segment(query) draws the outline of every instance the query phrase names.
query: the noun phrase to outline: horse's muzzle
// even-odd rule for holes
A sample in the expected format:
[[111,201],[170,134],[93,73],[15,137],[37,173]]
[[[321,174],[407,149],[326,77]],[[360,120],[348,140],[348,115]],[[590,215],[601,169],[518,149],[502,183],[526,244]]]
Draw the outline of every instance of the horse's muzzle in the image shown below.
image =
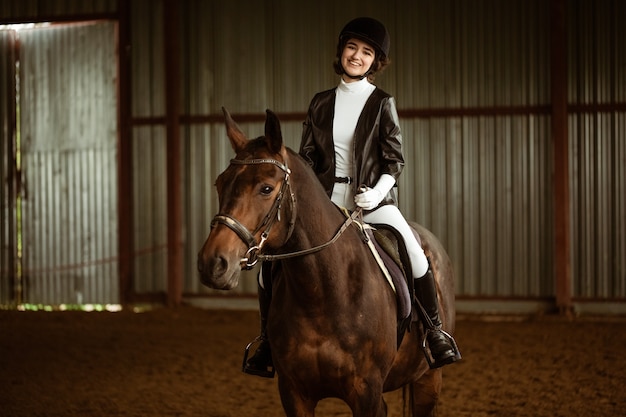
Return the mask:
[[240,268],[238,264],[233,268],[225,258],[221,257],[211,257],[205,260],[201,252],[198,254],[197,265],[201,283],[210,288],[224,290],[229,290],[237,286],[240,273]]

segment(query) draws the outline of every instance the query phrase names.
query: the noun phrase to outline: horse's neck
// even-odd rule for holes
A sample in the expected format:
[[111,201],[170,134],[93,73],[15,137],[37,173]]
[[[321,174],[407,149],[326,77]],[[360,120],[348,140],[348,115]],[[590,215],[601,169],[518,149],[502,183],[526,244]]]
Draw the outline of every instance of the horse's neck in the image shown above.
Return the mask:
[[[281,249],[295,252],[323,246],[325,247],[311,255],[288,259],[285,265],[289,265],[290,280],[300,283],[296,285],[324,287],[327,283],[329,276],[340,276],[349,274],[346,266],[365,261],[367,257],[366,247],[361,240],[358,230],[354,225],[346,228],[333,244],[328,244],[335,236],[341,228],[346,218],[330,200],[312,171],[296,165],[292,170],[294,172],[292,186],[296,196],[297,206],[296,221],[292,237]],[[364,277],[351,277],[351,279],[358,280]]]
[[303,161],[298,160],[294,172],[293,185],[297,203],[296,226],[294,233],[294,244],[301,247],[300,249],[307,249],[321,244],[331,239],[341,225],[345,218],[328,197],[319,181],[305,165]]

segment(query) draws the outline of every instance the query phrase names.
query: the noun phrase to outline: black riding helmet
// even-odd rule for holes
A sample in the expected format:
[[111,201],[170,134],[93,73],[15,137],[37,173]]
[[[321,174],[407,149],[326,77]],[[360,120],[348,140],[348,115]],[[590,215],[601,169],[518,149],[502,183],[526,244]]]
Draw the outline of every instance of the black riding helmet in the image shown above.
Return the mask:
[[336,58],[333,64],[336,73],[341,75],[346,73],[341,64],[341,58],[345,44],[351,38],[356,38],[365,42],[373,46],[376,51],[376,59],[372,66],[363,76],[357,77],[349,77],[355,79],[361,79],[366,77],[373,82],[375,74],[383,70],[390,62],[388,55],[390,47],[390,37],[388,32],[384,25],[379,21],[375,19],[367,17],[361,17],[352,20],[346,24],[340,33],[337,46]]
[[352,20],[345,25],[339,36],[339,42],[341,43],[345,42],[348,38],[354,37],[370,44],[376,48],[377,52],[387,57],[389,53],[390,43],[390,37],[386,28],[381,22],[375,19],[367,17],[361,17]]

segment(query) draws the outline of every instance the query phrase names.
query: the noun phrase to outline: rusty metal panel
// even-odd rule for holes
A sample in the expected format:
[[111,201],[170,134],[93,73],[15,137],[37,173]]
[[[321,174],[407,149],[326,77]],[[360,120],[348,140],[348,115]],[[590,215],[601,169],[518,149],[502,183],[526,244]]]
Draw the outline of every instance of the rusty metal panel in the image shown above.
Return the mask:
[[95,24],[71,25],[60,27],[20,31],[20,72],[22,148],[24,189],[22,222],[25,290],[24,302],[50,304],[118,303],[117,254],[117,190],[116,147],[117,136],[115,47],[114,42],[115,24],[104,22]]

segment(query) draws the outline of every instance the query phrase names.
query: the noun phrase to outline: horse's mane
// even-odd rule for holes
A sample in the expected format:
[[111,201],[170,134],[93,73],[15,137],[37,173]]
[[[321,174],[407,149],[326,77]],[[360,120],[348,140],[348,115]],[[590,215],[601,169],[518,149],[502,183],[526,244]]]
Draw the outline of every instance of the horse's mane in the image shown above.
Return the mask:
[[286,147],[287,152],[289,156],[289,166],[295,181],[296,181],[300,184],[305,183],[307,187],[311,187],[311,192],[317,194],[321,193],[325,195],[326,194],[322,186],[311,167],[301,155],[290,148]]

